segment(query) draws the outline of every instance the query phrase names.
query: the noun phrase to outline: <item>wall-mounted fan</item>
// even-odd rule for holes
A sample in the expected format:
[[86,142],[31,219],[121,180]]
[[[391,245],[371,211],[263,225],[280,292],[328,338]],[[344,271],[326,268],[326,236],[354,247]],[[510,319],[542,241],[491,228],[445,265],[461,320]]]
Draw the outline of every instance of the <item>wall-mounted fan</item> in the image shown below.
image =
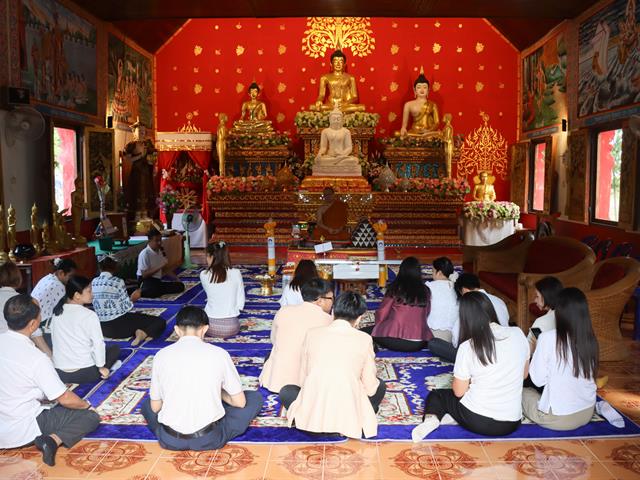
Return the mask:
[[182,216],[182,226],[186,236],[185,253],[183,267],[186,269],[195,267],[194,266],[191,261],[190,248],[190,234],[197,231],[200,227],[203,221],[202,217],[196,209],[185,209]]
[[14,146],[16,139],[26,142],[31,142],[36,140],[43,135],[45,128],[45,121],[40,112],[29,106],[20,106],[8,112],[5,121],[4,134],[8,146]]

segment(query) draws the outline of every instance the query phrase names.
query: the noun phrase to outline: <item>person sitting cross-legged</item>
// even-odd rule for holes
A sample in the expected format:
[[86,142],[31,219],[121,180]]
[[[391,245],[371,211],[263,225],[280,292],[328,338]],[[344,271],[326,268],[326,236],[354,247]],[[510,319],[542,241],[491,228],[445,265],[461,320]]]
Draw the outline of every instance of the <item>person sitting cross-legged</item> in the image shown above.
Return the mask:
[[223,349],[202,341],[209,326],[208,316],[202,309],[192,306],[184,306],[177,315],[175,331],[179,338],[177,342],[159,351],[155,356],[152,369],[149,396],[142,404],[141,412],[162,447],[169,450],[213,450],[221,448],[229,441],[245,432],[262,407],[263,401],[262,395],[256,391],[243,391],[241,380],[229,354]]
[[[42,454],[44,463],[54,467],[56,454],[60,444],[70,448],[99,426],[100,418],[90,404],[68,389],[58,376],[49,357],[38,349],[30,339],[40,324],[41,312],[35,300],[25,293],[9,298],[4,307],[4,314],[9,330],[0,335],[0,448],[13,448],[34,444]],[[58,404],[47,410],[40,402],[43,397]]]
[[139,253],[138,260],[137,275],[140,286],[142,297],[149,298],[156,298],[168,294],[174,294],[183,292],[185,288],[183,283],[179,281],[162,281],[163,271],[168,264],[168,260],[162,247],[162,235],[158,230],[152,227],[147,234],[148,240],[148,245]]
[[306,336],[300,361],[300,380],[298,385],[286,385],[280,392],[280,401],[287,410],[288,424],[304,431],[320,433],[337,433],[353,438],[372,437],[377,434],[377,412],[386,392],[386,386],[376,375],[376,366],[372,337],[357,328],[367,308],[363,296],[347,290],[337,298],[334,307],[334,320],[330,325],[310,330]]

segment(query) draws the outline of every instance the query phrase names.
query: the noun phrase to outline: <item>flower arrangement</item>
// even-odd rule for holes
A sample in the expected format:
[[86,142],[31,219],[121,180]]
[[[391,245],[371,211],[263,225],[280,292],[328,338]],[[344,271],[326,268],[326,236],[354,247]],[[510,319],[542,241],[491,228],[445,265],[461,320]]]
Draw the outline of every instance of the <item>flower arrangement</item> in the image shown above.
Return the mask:
[[160,209],[164,211],[167,215],[171,215],[177,211],[179,207],[179,203],[178,198],[177,191],[173,189],[170,185],[166,185],[161,191],[158,198],[158,205]]
[[[325,112],[303,111],[296,114],[294,122],[298,129],[307,128],[325,128],[329,127],[329,112]],[[364,112],[356,112],[344,115],[344,127],[350,128],[376,127],[380,118],[379,114]]]
[[465,218],[475,221],[483,221],[487,219],[518,220],[520,216],[520,209],[518,205],[514,203],[506,201],[485,202],[479,201],[466,202],[463,209],[463,214]]
[[[398,178],[389,188],[390,191],[401,191],[426,193],[435,197],[444,198],[463,198],[466,194],[470,192],[470,187],[467,179],[454,179],[446,177],[438,178],[429,178],[417,177],[415,178]],[[374,187],[378,187],[374,182]]]
[[276,133],[272,135],[248,134],[243,134],[239,135],[233,134],[229,135],[228,140],[228,144],[230,148],[249,148],[264,147],[285,146],[289,145],[291,141],[289,132],[285,132],[283,133]]
[[412,136],[407,136],[403,137],[385,137],[378,140],[382,145],[394,147],[413,148],[442,148],[444,144],[443,140],[439,138],[424,138]]
[[216,194],[224,194],[229,193],[234,194],[248,192],[268,192],[285,191],[285,186],[279,185],[275,176],[271,175],[257,175],[259,176],[228,177],[212,176],[207,183],[207,190],[209,195]]

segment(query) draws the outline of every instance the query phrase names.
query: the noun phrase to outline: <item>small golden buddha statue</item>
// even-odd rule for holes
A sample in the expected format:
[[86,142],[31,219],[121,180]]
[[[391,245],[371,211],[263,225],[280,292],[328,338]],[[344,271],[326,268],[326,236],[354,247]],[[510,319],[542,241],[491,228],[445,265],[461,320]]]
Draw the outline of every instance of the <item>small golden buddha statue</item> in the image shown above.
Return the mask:
[[227,119],[227,115],[221,112],[218,117],[219,119],[219,124],[217,129],[216,144],[216,152],[218,157],[219,173],[220,176],[224,176],[226,172],[225,171],[225,161],[227,145],[226,146],[227,134],[228,134],[227,129],[226,123]]
[[[424,74],[423,68],[421,67],[420,73],[414,82],[414,91],[415,99],[405,103],[403,110],[402,128],[394,135],[400,137],[411,136],[427,138],[430,137],[442,137],[442,133],[438,129],[440,121],[437,105],[428,99],[430,84]],[[411,128],[408,128],[409,124],[409,117],[413,118]]]
[[265,103],[259,100],[260,88],[256,82],[253,82],[248,89],[250,100],[243,102],[241,109],[241,117],[239,121],[234,122],[231,134],[237,134],[241,135],[254,134],[271,135],[274,130],[271,121],[266,119],[267,115],[267,109]]
[[474,200],[484,202],[492,202],[496,200],[496,196],[493,184],[495,180],[495,177],[490,175],[488,171],[481,171],[478,176],[475,176],[474,179],[475,187],[473,193]]
[[336,106],[336,102],[342,112],[349,113],[365,110],[365,106],[358,103],[358,95],[355,78],[345,71],[347,60],[346,55],[340,50],[336,50],[330,57],[332,68],[331,72],[321,76],[319,84],[319,92],[317,101],[308,108],[313,111],[332,111]]

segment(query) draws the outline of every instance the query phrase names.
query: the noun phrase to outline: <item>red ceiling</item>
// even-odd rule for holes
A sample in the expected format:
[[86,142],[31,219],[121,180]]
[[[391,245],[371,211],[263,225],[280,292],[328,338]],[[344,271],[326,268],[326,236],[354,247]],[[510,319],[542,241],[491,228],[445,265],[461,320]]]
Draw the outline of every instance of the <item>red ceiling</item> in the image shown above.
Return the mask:
[[128,36],[150,52],[154,52],[189,18],[342,16],[399,17],[465,17],[486,18],[519,49],[526,48],[563,20],[575,17],[598,0],[367,0],[270,0],[237,0],[230,2],[217,0],[112,0],[108,1],[74,0],[77,4],[100,19],[112,22]]

